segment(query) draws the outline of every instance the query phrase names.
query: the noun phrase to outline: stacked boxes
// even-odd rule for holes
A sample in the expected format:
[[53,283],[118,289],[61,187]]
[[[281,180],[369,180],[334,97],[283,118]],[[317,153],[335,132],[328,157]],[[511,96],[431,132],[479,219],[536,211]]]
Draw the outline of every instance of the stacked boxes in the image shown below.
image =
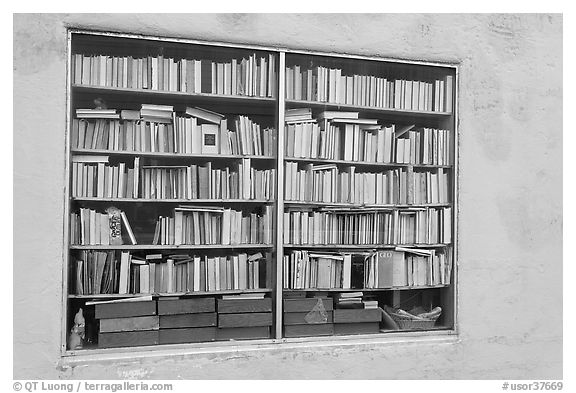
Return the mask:
[[333,299],[326,297],[316,297],[312,298],[304,298],[284,299],[283,317],[284,321],[284,337],[329,336],[334,334],[334,326],[333,321],[334,317],[333,310]]
[[186,298],[182,299],[166,298],[159,298],[158,303],[159,327],[159,340],[160,344],[172,344],[214,341],[216,338],[216,331],[217,317],[214,298]]
[[239,298],[218,299],[218,319],[217,340],[261,339],[270,338],[270,328],[273,324],[272,307],[272,299],[268,298],[254,299],[237,297]]
[[334,309],[334,330],[336,335],[367,334],[379,333],[379,324],[382,318],[380,309],[377,308],[373,309]]
[[129,302],[96,304],[95,309],[95,318],[100,320],[100,328],[98,338],[99,347],[104,348],[155,345],[159,343],[159,317],[157,316],[156,301],[137,301]]

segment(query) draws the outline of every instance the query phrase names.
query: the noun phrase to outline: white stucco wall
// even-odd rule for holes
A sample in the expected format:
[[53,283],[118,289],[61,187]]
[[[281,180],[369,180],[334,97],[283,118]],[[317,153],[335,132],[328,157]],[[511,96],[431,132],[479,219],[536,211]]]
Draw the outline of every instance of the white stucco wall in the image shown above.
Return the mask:
[[[233,15],[15,15],[14,22],[14,378],[111,378],[131,376],[145,378],[465,378],[528,378],[533,379],[562,378],[562,19],[559,15],[272,15],[258,14]],[[135,360],[99,361],[71,366],[60,363],[59,348],[61,326],[64,163],[66,76],[66,27],[106,30],[369,55],[461,63],[459,108],[460,118],[459,306],[460,340],[450,343],[401,343],[338,347],[304,348],[275,348],[249,352],[185,355]]]

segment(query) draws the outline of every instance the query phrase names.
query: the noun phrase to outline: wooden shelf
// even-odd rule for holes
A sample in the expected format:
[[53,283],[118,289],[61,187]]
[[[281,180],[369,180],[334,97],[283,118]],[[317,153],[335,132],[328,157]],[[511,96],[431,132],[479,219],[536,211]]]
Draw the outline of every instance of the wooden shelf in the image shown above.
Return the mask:
[[284,205],[304,206],[323,207],[329,208],[334,207],[350,208],[350,210],[362,209],[364,211],[367,209],[389,209],[389,210],[405,208],[416,208],[414,209],[423,208],[445,207],[449,207],[452,205],[449,203],[427,204],[414,204],[410,205],[402,204],[361,204],[341,203],[319,202],[297,201],[293,201],[285,200]]
[[230,103],[232,104],[241,102],[242,104],[251,103],[255,105],[265,105],[274,106],[277,98],[271,97],[261,97],[234,95],[223,95],[203,93],[195,93],[172,91],[128,88],[73,84],[72,89],[74,93],[112,94],[127,94],[144,98],[151,97],[157,97],[163,99],[169,98],[172,99],[187,100],[194,99],[206,102]]
[[283,247],[286,248],[313,249],[356,249],[360,250],[381,249],[395,249],[396,247],[409,248],[442,248],[450,246],[452,244],[396,244],[392,245],[372,244],[359,245],[357,244],[352,245],[342,244],[322,244],[318,245],[302,244],[284,244]]
[[420,111],[408,110],[404,109],[384,108],[333,103],[316,101],[294,100],[285,100],[286,106],[291,108],[300,107],[310,107],[319,110],[343,110],[369,113],[376,116],[389,115],[406,115],[418,117],[439,118],[443,118],[451,116],[452,112]]
[[228,295],[248,293],[271,293],[273,289],[267,288],[262,289],[229,290],[213,291],[182,292],[172,293],[135,294],[104,294],[82,295],[68,295],[68,298],[73,299],[103,299],[126,298],[132,298],[151,295],[154,297],[164,297],[187,296],[196,296],[219,295]]
[[284,292],[375,292],[384,291],[407,290],[432,289],[437,288],[445,288],[451,286],[447,284],[443,284],[441,285],[413,286],[392,287],[380,288],[374,288],[352,289],[341,289],[337,288],[323,289],[314,288],[298,289],[283,289]]
[[188,154],[180,153],[158,152],[123,151],[95,149],[71,149],[71,152],[75,154],[92,155],[101,155],[124,156],[140,157],[161,158],[193,159],[200,161],[227,160],[239,160],[245,158],[249,158],[253,160],[270,161],[275,161],[274,157],[251,155],[228,155],[216,154],[212,155],[202,154]]
[[421,169],[435,169],[440,168],[451,169],[453,165],[442,165],[420,164],[391,163],[386,163],[362,161],[336,160],[332,159],[314,158],[286,157],[283,160],[293,162],[315,163],[324,164],[333,164],[349,166],[356,166],[380,168],[404,168],[411,167]]
[[233,204],[243,203],[273,204],[274,200],[239,199],[157,199],[135,198],[109,198],[87,197],[74,197],[70,200],[81,202],[106,202],[141,203],[175,203],[202,204],[211,203],[218,204],[218,203],[225,204],[235,203]]
[[175,250],[216,249],[262,249],[275,247],[271,244],[239,244],[229,245],[215,244],[213,245],[71,245],[69,249],[80,250]]

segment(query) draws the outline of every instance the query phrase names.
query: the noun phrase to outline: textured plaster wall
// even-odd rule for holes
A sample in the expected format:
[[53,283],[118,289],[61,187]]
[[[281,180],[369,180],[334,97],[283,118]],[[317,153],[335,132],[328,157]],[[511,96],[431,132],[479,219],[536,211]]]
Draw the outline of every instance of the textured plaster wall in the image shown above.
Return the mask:
[[[14,21],[14,378],[338,378],[562,378],[562,193],[562,16],[555,15],[205,15],[16,15]],[[91,363],[72,367],[58,362],[61,324],[61,276],[63,233],[64,178],[66,27],[131,32],[144,34],[280,46],[326,51],[461,63],[460,94],[460,124],[459,303],[460,341],[447,344],[402,344],[269,350]]]

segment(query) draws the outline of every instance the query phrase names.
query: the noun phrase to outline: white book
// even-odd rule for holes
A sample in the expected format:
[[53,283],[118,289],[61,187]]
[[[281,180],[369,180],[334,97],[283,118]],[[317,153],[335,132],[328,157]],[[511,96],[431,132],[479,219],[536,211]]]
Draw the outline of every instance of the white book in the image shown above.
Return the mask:
[[120,265],[119,286],[119,294],[128,294],[129,283],[130,261],[130,253],[122,250],[121,255]]

